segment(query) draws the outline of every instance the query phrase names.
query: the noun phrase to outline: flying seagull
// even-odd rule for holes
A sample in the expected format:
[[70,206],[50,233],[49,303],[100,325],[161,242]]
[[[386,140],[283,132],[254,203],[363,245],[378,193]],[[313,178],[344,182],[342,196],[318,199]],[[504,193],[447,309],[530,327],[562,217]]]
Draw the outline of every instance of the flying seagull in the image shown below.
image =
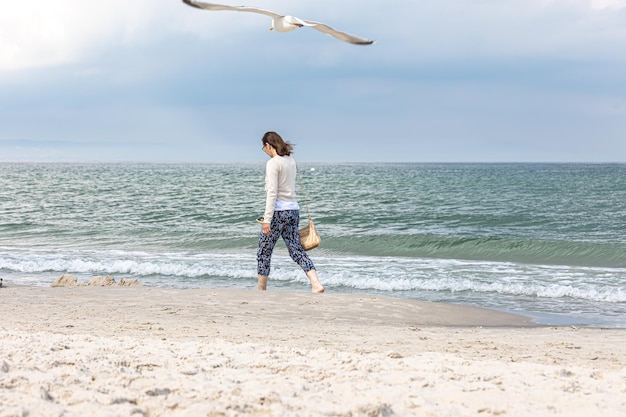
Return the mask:
[[185,3],[190,6],[206,10],[221,11],[225,10],[230,11],[251,12],[266,15],[272,17],[273,21],[270,30],[274,29],[279,32],[288,32],[304,26],[307,26],[334,37],[342,41],[359,45],[369,45],[374,43],[374,41],[359,37],[343,32],[337,30],[327,25],[318,22],[305,20],[289,15],[283,15],[267,10],[255,7],[241,6],[232,6],[208,3],[190,0],[181,0]]

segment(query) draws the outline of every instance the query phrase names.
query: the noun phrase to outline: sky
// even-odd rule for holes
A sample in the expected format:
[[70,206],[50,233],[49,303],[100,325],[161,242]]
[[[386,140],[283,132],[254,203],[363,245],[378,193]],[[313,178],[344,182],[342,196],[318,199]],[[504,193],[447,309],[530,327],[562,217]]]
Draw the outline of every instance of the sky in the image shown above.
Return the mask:
[[76,0],[1,1],[0,6],[0,161],[257,163],[267,159],[261,148],[262,134],[273,129],[294,144],[297,160],[316,162],[626,162],[626,0],[236,0],[218,0],[222,4],[255,6],[327,24],[341,30],[377,41],[371,46],[353,46],[306,27],[286,34],[268,30],[272,19],[258,14],[194,9],[177,0],[110,0],[103,2]]

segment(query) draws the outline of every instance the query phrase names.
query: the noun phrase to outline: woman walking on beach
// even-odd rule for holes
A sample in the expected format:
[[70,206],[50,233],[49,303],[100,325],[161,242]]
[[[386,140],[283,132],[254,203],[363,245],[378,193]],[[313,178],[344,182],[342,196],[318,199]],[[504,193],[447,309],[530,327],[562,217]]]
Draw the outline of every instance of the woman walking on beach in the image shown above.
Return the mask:
[[320,293],[324,292],[324,288],[319,281],[315,267],[311,260],[302,247],[298,231],[299,225],[299,207],[296,197],[295,191],[297,168],[295,159],[291,156],[293,145],[284,141],[277,132],[266,132],[262,139],[263,145],[262,149],[271,159],[267,162],[265,180],[266,202],[257,254],[258,290],[266,290],[270,268],[271,259],[274,247],[279,237],[282,237],[286,244],[290,256],[304,271],[312,286],[312,292]]

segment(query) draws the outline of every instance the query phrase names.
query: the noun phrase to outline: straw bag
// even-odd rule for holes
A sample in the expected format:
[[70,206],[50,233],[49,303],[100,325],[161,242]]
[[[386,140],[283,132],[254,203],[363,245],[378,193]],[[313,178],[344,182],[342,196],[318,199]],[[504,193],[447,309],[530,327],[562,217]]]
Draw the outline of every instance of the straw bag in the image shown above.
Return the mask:
[[304,250],[307,251],[315,248],[319,246],[321,242],[321,238],[315,227],[314,223],[312,219],[308,205],[305,191],[303,185],[301,176],[299,170],[297,170],[298,177],[300,185],[304,199],[307,212],[308,220],[308,225],[304,227],[299,229],[299,234],[301,243]]
[[315,248],[319,246],[321,242],[321,238],[315,227],[309,214],[308,225],[300,229],[299,230],[299,234],[301,243],[304,250],[307,251]]

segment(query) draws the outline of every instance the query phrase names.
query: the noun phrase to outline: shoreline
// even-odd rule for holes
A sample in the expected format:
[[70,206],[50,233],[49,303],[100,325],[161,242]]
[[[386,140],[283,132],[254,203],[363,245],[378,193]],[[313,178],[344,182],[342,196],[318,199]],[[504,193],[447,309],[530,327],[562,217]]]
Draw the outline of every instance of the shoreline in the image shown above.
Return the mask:
[[[494,306],[485,306],[475,303],[465,303],[461,301],[453,300],[440,301],[434,300],[427,300],[392,292],[388,294],[383,292],[369,291],[358,291],[348,290],[344,292],[336,292],[330,289],[329,294],[342,294],[348,296],[389,298],[420,303],[421,302],[437,304],[452,305],[481,309],[523,317],[536,326],[546,326],[619,329],[626,329],[626,321],[618,315],[613,314],[606,316],[601,315],[593,316],[588,314],[583,317],[571,314],[560,314],[556,312],[549,312],[525,309],[520,307]],[[216,290],[255,291],[256,285],[225,287],[195,286],[179,286],[149,285],[138,284],[145,288],[173,290]],[[60,276],[56,274],[48,279],[36,283],[16,284],[17,277],[5,283],[5,287],[26,287],[47,288]],[[276,292],[297,293],[306,292],[306,282],[297,289],[282,287],[271,287],[268,292]],[[85,282],[76,284],[75,286],[88,286],[89,277],[81,277]]]
[[[262,310],[265,321],[283,321],[283,309],[296,308],[304,315],[318,313],[317,319],[340,321],[346,324],[363,324],[389,326],[429,326],[462,327],[544,327],[525,315],[460,304],[423,301],[397,297],[348,293],[335,293],[313,294],[307,291],[270,290],[261,292],[255,289],[164,288],[160,287],[132,286],[83,285],[74,286],[44,287],[12,285],[2,287],[9,294],[7,306],[11,304],[11,299],[21,297],[22,302],[33,304],[45,303],[49,307],[53,305],[58,309],[78,308],[81,303],[94,302],[92,308],[105,310],[116,301],[122,302],[127,312],[144,308],[131,302],[145,295],[157,303],[161,303],[171,309],[188,308],[187,318],[197,320],[206,319],[219,308],[221,314],[252,314],[246,310]],[[341,309],[341,318],[335,317],[335,313]],[[324,310],[316,310],[316,306],[323,306]],[[217,305],[221,299],[226,302]]]
[[195,416],[278,415],[334,416],[473,415],[550,416],[623,415],[626,410],[626,330],[541,326],[522,316],[460,305],[351,294],[216,289],[183,290],[146,287],[89,287],[55,288],[6,285],[0,289],[0,417],[24,415],[57,416],[104,415]]

